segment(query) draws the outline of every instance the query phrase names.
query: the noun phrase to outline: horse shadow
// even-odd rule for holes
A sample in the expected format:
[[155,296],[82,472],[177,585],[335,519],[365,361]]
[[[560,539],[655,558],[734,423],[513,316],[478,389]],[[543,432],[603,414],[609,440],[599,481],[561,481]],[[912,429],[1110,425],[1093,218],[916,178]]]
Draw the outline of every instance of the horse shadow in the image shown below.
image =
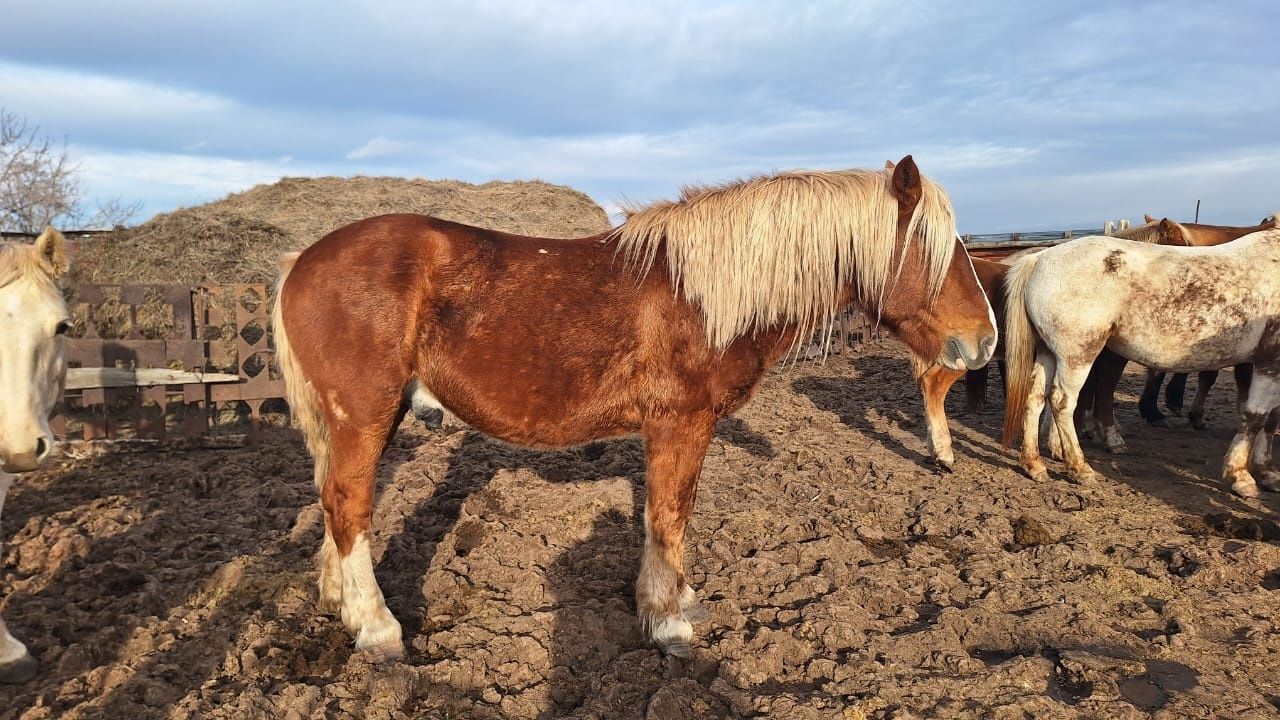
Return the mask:
[[[139,456],[131,459],[164,474],[178,457],[192,459],[186,488],[140,473],[122,494],[126,505],[145,514],[124,532],[97,539],[86,551],[64,563],[46,585],[32,593],[16,593],[9,603],[13,629],[34,641],[27,643],[42,662],[37,678],[13,689],[14,697],[0,709],[0,720],[19,716],[39,704],[52,702],[55,714],[90,701],[102,717],[169,717],[171,704],[204,687],[209,693],[237,695],[246,683],[238,677],[252,663],[283,677],[322,677],[344,664],[352,652],[350,639],[340,623],[315,616],[314,557],[324,529],[309,472],[299,474],[295,483],[259,483],[236,466],[221,474],[227,482],[198,477],[201,458],[215,464],[226,451],[201,451],[190,454],[166,454],[167,466]],[[299,442],[283,431],[267,431],[276,437],[266,475],[284,474],[285,466],[312,463]],[[261,533],[219,534],[217,528],[244,526],[244,499],[220,496],[255,492],[253,485],[261,485],[255,499],[272,519]],[[171,623],[170,640],[141,653],[137,645],[140,632],[158,619]],[[240,654],[249,626],[286,652],[267,654],[265,645]],[[128,678],[97,693],[77,678],[102,677],[126,670]],[[390,454],[379,467],[378,484],[384,487],[408,455]],[[94,462],[75,471],[90,477],[113,471],[110,462]],[[19,501],[15,519],[24,523],[34,510]],[[193,600],[204,595],[218,599],[203,608]],[[78,684],[77,693],[60,692],[69,683]]]

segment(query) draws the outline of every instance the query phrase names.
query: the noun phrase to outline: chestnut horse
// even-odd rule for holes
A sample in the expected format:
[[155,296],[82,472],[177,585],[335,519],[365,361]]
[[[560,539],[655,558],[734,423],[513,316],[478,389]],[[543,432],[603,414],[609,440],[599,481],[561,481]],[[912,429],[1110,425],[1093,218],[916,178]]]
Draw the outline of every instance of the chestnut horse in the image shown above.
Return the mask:
[[[0,244],[0,511],[16,474],[36,470],[52,453],[55,441],[48,422],[52,410],[62,393],[66,368],[64,335],[68,328],[68,310],[56,282],[68,269],[64,237],[50,227],[31,245],[11,243]],[[0,618],[0,683],[24,682],[34,676],[38,663],[22,643],[12,636]]]
[[1083,482],[1096,476],[1080,449],[1073,417],[1078,394],[1093,361],[1104,347],[1151,368],[1178,371],[1254,363],[1255,379],[1240,412],[1240,426],[1224,460],[1224,480],[1240,496],[1253,497],[1260,491],[1249,466],[1252,458],[1265,488],[1280,489],[1280,474],[1269,468],[1272,433],[1263,427],[1280,420],[1280,362],[1280,230],[1268,230],[1216,247],[1190,248],[1140,244],[1117,238],[1089,237],[1052,248],[1019,261],[1007,275],[1006,360],[1010,373],[1003,441],[1010,446],[1020,425],[1022,430],[1022,465],[1035,480],[1048,478],[1038,452],[1038,423],[1050,387],[1053,422],[1070,475]]
[[686,188],[679,200],[631,210],[623,226],[597,236],[574,240],[527,238],[415,215],[383,215],[340,228],[285,263],[273,315],[274,339],[293,411],[313,456],[325,523],[319,578],[320,608],[338,610],[358,649],[380,659],[403,654],[400,625],[387,608],[373,572],[370,533],[376,464],[403,411],[402,395],[416,381],[414,395],[448,409],[476,429],[512,443],[546,449],[639,432],[646,444],[645,546],[635,591],[641,626],[652,643],[673,654],[688,654],[694,632],[683,611],[697,606],[683,571],[684,537],[700,469],[717,421],[746,403],[769,367],[850,303],[879,318],[917,354],[957,369],[985,365],[997,341],[991,311],[957,235],[950,203],[942,188],[921,175],[909,155],[892,171],[789,172],[710,188]]
[[[975,369],[952,369],[936,363],[923,362],[913,356],[913,365],[921,386],[925,409],[928,449],[931,460],[940,468],[949,472],[953,470],[955,461],[945,408],[945,399],[951,387],[961,376],[965,376],[967,397],[970,409],[977,409],[985,399],[987,367]],[[997,318],[1003,317],[1005,304],[1004,279],[1008,267],[1002,263],[975,257],[971,259],[976,274]],[[1003,358],[1002,345],[998,343],[993,357]],[[1001,359],[1002,382],[1005,376]]]

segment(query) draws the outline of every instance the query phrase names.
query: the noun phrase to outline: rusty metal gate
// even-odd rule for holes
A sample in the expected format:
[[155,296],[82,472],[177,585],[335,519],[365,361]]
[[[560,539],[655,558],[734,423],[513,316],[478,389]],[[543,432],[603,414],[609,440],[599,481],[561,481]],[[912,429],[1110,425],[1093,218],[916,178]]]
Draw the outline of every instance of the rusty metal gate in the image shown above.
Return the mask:
[[[234,285],[210,287],[140,285],[80,285],[67,300],[74,318],[68,341],[68,361],[71,368],[139,369],[164,367],[186,382],[124,386],[92,386],[67,390],[54,421],[54,433],[69,440],[194,440],[222,436],[254,439],[266,421],[287,421],[284,382],[272,373],[268,292],[265,285]],[[236,382],[204,382],[209,372]]]

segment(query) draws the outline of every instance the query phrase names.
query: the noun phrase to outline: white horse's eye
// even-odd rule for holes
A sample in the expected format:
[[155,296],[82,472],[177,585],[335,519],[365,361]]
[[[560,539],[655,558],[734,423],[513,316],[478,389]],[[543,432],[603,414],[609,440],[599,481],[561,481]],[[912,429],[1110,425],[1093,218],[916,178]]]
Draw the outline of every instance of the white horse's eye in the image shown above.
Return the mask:
[[55,335],[65,335],[69,331],[70,327],[69,323],[66,321],[60,321],[55,328]]

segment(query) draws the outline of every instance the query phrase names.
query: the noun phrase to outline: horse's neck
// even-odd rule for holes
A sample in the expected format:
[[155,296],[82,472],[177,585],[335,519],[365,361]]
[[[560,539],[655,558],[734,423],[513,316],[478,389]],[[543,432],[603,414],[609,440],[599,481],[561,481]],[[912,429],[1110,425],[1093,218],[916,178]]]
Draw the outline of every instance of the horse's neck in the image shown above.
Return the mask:
[[1248,227],[1214,226],[1210,225],[1184,224],[1192,246],[1201,247],[1206,247],[1219,245],[1236,240],[1248,234],[1264,229],[1266,226]]

